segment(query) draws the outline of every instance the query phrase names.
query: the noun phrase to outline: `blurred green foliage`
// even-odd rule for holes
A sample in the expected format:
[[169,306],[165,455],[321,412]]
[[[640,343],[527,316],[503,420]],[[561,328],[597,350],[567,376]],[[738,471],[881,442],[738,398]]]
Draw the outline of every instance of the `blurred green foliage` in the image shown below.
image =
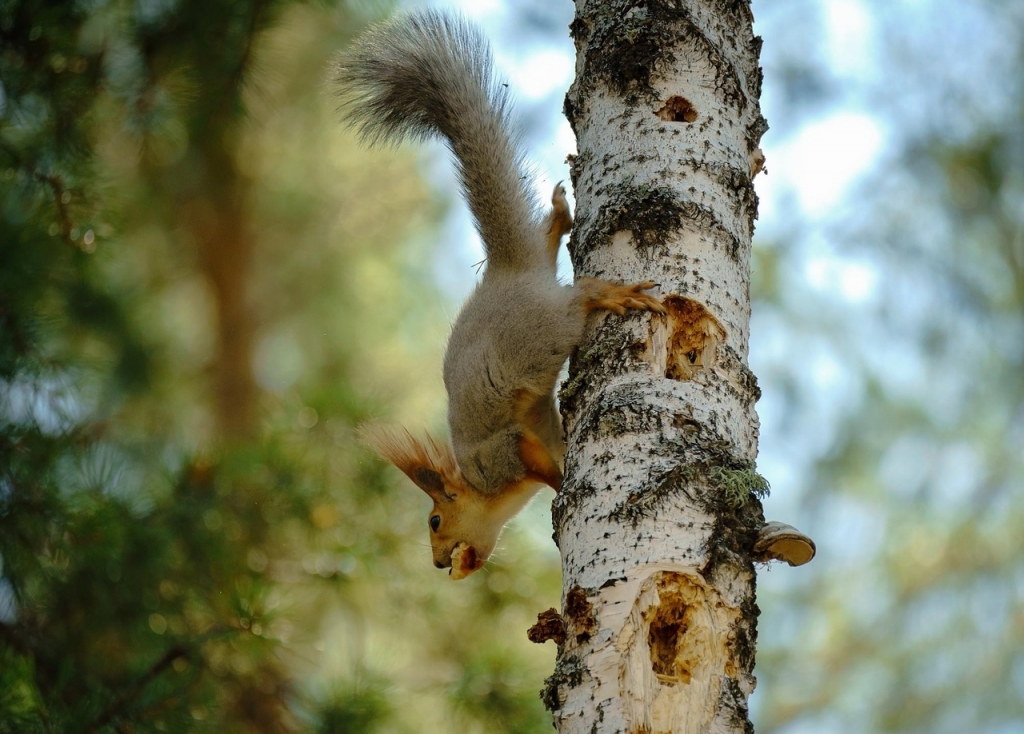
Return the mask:
[[[856,190],[818,221],[796,215],[779,241],[763,241],[755,267],[756,314],[773,326],[762,363],[754,365],[765,393],[762,453],[787,469],[785,482],[772,475],[773,502],[795,498],[788,510],[818,542],[819,556],[800,575],[769,574],[759,586],[760,628],[755,722],[759,731],[790,734],[904,732],[1010,734],[1024,729],[1024,338],[1024,5],[1010,1],[899,3],[876,0],[840,4],[796,1],[773,6],[769,28],[792,27],[811,41],[803,47],[766,40],[766,79],[782,87],[789,111],[811,117],[827,106],[869,115],[885,134],[885,150]],[[829,66],[830,42],[866,38],[841,65]],[[868,273],[867,285],[846,291],[841,277]],[[825,277],[809,284],[812,263]],[[842,159],[842,137],[829,152]]]
[[[515,531],[489,572],[456,587],[430,566],[424,526],[427,500],[353,445],[352,426],[391,411],[421,424],[437,421],[445,298],[432,288],[432,226],[443,206],[426,192],[409,154],[362,151],[341,129],[323,85],[327,59],[372,16],[365,9],[281,1],[0,3],[0,571],[0,732],[542,731],[551,725],[536,694],[553,654],[526,642],[524,631],[537,611],[557,602],[557,559]],[[525,581],[509,569],[522,564],[536,571]]]

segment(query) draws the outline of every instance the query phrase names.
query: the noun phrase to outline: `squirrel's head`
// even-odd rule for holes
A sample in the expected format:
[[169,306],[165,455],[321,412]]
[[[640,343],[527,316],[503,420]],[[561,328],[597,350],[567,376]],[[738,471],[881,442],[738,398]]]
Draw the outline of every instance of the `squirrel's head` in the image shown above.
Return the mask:
[[[506,510],[507,502],[481,494],[468,483],[459,470],[450,447],[428,438],[419,440],[400,427],[373,425],[360,427],[362,441],[379,455],[396,466],[432,499],[433,506],[428,517],[428,527],[434,566],[448,569],[453,579],[461,579],[482,567],[493,551],[502,528],[511,516]],[[459,546],[454,555],[457,568],[453,567],[453,553]]]

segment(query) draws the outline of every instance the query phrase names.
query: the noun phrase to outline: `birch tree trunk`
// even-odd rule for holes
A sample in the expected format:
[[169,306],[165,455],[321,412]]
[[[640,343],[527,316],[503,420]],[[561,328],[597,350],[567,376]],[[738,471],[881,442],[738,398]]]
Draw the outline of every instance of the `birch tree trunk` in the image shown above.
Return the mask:
[[759,110],[761,74],[748,0],[577,0],[572,32],[577,47],[577,77],[566,98],[566,112],[579,142],[572,173],[578,211],[570,245],[575,273],[628,282],[659,282],[669,317],[636,313],[595,319],[587,342],[575,355],[560,396],[568,438],[566,478],[554,506],[555,537],[562,554],[564,642],[542,695],[561,734],[751,732],[747,701],[753,687],[757,614],[752,548],[764,522],[759,498],[768,486],[754,471],[759,426],[754,406],[760,391],[747,363],[749,320],[749,253],[757,202],[751,181],[763,162],[757,143],[767,126]]

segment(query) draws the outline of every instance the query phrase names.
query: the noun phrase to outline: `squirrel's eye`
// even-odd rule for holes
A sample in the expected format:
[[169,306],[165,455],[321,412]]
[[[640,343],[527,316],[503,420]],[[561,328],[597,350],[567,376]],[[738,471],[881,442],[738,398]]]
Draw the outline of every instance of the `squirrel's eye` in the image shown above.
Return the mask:
[[434,515],[430,517],[429,522],[430,527],[433,532],[437,532],[439,529],[441,521],[441,517],[438,515]]

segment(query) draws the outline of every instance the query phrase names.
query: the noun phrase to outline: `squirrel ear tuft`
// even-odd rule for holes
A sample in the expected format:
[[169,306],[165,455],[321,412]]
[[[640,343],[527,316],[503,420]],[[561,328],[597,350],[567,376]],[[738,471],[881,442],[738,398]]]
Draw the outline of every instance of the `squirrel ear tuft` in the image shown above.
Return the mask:
[[402,427],[376,424],[359,426],[358,432],[361,442],[384,459],[395,465],[436,502],[449,502],[454,499],[445,489],[445,478],[459,476],[451,449],[445,444],[439,444],[427,437],[425,441],[418,440]]

